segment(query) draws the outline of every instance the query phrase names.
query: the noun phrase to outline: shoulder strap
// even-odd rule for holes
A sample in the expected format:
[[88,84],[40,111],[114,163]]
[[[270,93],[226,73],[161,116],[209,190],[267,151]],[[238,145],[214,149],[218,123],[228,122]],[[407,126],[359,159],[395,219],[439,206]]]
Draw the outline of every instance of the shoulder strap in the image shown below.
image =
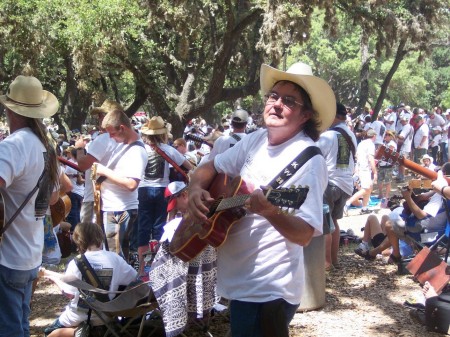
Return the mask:
[[[118,162],[121,158],[131,147],[136,146],[140,146],[144,148],[145,148],[144,144],[143,143],[139,141],[135,141],[127,146],[125,149],[116,154],[113,161],[110,164],[109,162],[107,168],[114,170],[114,169]],[[105,176],[100,176],[96,181],[96,183],[100,184],[108,178]]]
[[356,154],[356,150],[352,140],[348,133],[343,129],[339,127],[333,127],[335,128],[330,128],[330,130],[336,131],[340,133],[344,138],[347,142],[353,157],[354,163],[356,160],[355,161]]
[[231,137],[235,139],[236,141],[240,141],[241,139],[241,137],[240,136],[236,134],[232,134]]
[[31,198],[39,188],[43,178],[46,171],[45,167],[41,175],[38,180],[37,184],[36,185],[33,189],[27,196],[23,202],[13,215],[7,222],[0,230],[0,238],[7,229],[12,223],[22,210]]
[[[74,258],[78,268],[80,271],[84,280],[91,285],[95,287],[100,289],[107,290],[104,286],[87,259],[84,254],[80,254]],[[94,293],[94,297],[98,300],[104,302],[109,301],[109,298],[107,294]]]
[[284,181],[288,179],[305,164],[309,160],[316,155],[322,155],[321,150],[316,146],[309,146],[304,150],[292,161],[267,185],[274,189],[278,188]]
[[155,151],[160,155],[169,163],[173,166],[175,170],[179,172],[183,177],[186,183],[190,182],[189,181],[189,178],[185,171],[178,165],[161,149],[156,145],[154,144],[149,145],[152,147],[154,151]]

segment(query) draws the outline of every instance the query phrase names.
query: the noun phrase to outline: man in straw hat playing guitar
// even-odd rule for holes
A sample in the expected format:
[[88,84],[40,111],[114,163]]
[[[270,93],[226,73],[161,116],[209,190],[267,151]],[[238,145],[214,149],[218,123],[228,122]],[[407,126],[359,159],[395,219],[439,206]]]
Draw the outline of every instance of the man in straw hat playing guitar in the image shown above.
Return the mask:
[[[230,300],[232,336],[288,336],[288,326],[300,303],[304,286],[305,273],[303,259],[303,247],[309,243],[314,235],[321,235],[323,218],[322,210],[323,196],[327,183],[327,167],[320,151],[306,157],[307,161],[299,169],[296,157],[307,148],[313,147],[321,132],[330,126],[335,117],[336,103],[334,94],[327,82],[313,75],[310,66],[298,62],[284,72],[266,65],[261,66],[261,90],[265,97],[264,119],[266,127],[248,135],[231,148],[195,170],[191,178],[189,189],[189,213],[199,221],[206,221],[209,204],[214,200],[207,189],[218,173],[225,173],[231,176],[241,176],[252,192],[245,204],[247,215],[238,220],[231,228],[225,241],[218,249],[218,294]],[[267,200],[259,187],[274,184],[274,177],[280,187],[309,186],[309,191],[302,206],[291,214],[286,214]]]
[[[33,281],[37,276],[38,269],[41,264],[44,240],[43,219],[51,198],[58,197],[58,192],[52,193],[58,182],[58,165],[54,148],[47,138],[47,129],[40,119],[52,116],[57,112],[59,105],[56,97],[48,91],[43,90],[39,80],[31,76],[18,76],[11,84],[6,95],[0,96],[0,103],[4,107],[11,135],[0,143],[0,191],[3,196],[5,209],[4,213],[0,214],[0,222],[3,234],[0,244],[0,297],[3,304],[0,308],[0,336],[29,336],[29,325],[30,303]],[[21,210],[7,228],[6,225],[18,210]]]

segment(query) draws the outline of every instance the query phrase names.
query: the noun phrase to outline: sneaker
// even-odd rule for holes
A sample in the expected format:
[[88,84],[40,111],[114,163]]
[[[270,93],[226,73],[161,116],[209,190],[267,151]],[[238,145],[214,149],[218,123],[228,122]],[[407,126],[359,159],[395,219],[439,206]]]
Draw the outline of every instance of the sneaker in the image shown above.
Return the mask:
[[376,259],[376,257],[371,255],[369,250],[365,251],[361,250],[359,247],[354,250],[355,254],[356,254],[361,257],[369,261],[372,261]]
[[369,251],[370,249],[370,247],[368,243],[366,242],[362,242],[358,245],[357,249],[359,249],[364,252]]
[[347,216],[348,216],[348,210],[349,206],[345,204],[343,210],[344,215]]
[[368,214],[372,213],[372,210],[366,209],[361,209],[360,213],[361,215]]

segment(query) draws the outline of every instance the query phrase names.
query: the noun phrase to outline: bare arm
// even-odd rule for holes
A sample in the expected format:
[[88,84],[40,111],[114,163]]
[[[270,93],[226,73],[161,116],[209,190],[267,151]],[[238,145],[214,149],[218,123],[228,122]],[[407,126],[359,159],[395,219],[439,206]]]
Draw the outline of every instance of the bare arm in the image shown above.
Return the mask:
[[419,207],[412,199],[411,194],[412,192],[409,188],[408,190],[404,190],[403,189],[402,194],[410,209],[416,218],[421,219],[425,218],[428,214],[426,212],[419,208]]
[[206,220],[207,218],[206,214],[209,210],[208,204],[214,201],[207,189],[217,174],[217,172],[214,167],[214,161],[210,161],[199,167],[192,173],[189,185],[189,189],[188,212],[192,215],[194,219],[202,220]]

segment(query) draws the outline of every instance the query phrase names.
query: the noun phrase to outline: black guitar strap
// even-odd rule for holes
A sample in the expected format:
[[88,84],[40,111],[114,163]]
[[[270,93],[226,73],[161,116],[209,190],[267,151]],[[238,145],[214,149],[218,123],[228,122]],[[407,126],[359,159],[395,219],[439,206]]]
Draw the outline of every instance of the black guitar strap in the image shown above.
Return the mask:
[[31,198],[39,188],[41,184],[43,178],[46,171],[45,167],[41,175],[38,180],[38,181],[36,185],[33,189],[27,196],[23,202],[13,215],[7,222],[0,230],[0,241],[3,234],[12,223],[22,210]]
[[[101,281],[84,254],[80,254],[74,258],[78,268],[80,271],[84,280],[91,285],[95,287],[100,289],[107,290]],[[106,302],[110,300],[108,295],[103,293],[94,293],[94,297],[98,300],[102,302]]]
[[279,187],[279,186],[287,180],[305,164],[309,160],[316,155],[322,155],[321,150],[316,146],[309,146],[304,150],[292,161],[267,185],[275,189]]
[[348,144],[349,147],[353,157],[354,162],[356,162],[356,150],[352,140],[350,136],[342,128],[338,127],[333,127],[335,128],[330,128],[330,130],[336,131],[340,133],[344,138]]

